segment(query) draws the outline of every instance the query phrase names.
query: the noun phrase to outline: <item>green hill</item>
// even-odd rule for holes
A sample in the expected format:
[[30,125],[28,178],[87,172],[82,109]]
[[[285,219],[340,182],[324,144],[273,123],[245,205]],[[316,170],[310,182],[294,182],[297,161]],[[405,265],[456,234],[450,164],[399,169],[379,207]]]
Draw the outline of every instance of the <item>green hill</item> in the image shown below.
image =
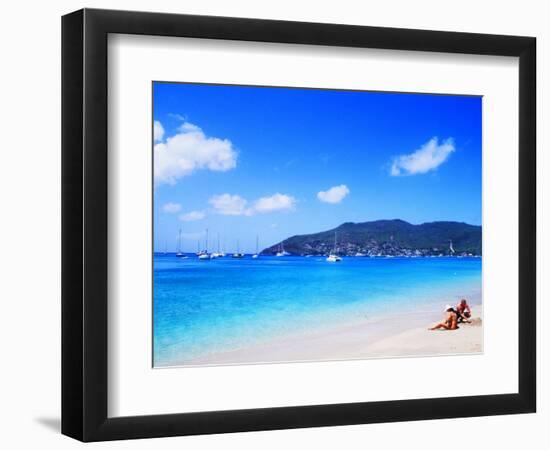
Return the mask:
[[360,253],[371,256],[381,255],[402,256],[415,256],[451,255],[450,245],[451,241],[456,255],[481,255],[482,249],[482,232],[481,227],[459,222],[447,222],[443,221],[426,223],[414,225],[399,219],[358,223],[346,222],[334,229],[312,234],[293,236],[262,251],[263,254],[275,254],[282,244],[287,252],[298,255],[324,255],[334,250],[335,232],[337,239],[336,251],[338,255],[351,256]]

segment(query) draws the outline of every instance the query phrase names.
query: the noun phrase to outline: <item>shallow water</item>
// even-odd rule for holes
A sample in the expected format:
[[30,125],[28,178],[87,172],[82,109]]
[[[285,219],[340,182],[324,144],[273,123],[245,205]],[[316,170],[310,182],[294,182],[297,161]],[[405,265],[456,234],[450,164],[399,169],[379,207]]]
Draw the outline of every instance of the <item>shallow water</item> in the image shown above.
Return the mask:
[[154,255],[154,363],[157,367],[183,364],[187,361],[210,354],[255,345],[272,338],[376,318],[398,311],[442,309],[446,303],[455,304],[459,298],[479,295],[481,288],[481,258],[379,258],[345,257],[341,263],[327,263],[324,257],[283,257],[261,256],[255,260],[248,256],[242,259],[224,258],[202,261],[192,254],[186,259],[177,258],[174,254],[158,255]]

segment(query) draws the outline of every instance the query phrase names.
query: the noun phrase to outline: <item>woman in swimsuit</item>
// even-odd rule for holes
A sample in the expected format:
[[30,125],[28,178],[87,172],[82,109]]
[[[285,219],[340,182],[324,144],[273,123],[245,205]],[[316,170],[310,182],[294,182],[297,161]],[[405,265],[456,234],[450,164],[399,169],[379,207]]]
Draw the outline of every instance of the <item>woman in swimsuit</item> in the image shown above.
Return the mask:
[[439,323],[433,327],[429,328],[429,330],[445,329],[446,330],[455,330],[459,328],[457,325],[458,316],[454,309],[449,305],[447,305],[445,310],[446,314],[445,320],[443,322]]

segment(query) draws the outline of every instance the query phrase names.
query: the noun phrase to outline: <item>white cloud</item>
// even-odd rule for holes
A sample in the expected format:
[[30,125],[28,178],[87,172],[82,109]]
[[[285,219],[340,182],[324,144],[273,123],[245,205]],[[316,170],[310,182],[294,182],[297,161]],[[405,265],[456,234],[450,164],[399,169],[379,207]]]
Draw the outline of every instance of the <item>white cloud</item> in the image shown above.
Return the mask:
[[277,193],[271,196],[259,198],[254,204],[254,210],[260,213],[264,213],[276,211],[284,211],[293,210],[296,201],[293,197],[283,194]]
[[277,193],[271,196],[266,197],[262,197],[253,202],[252,207],[247,200],[240,196],[224,193],[225,194],[216,195],[210,198],[209,203],[214,209],[214,213],[225,215],[242,216],[240,215],[251,216],[260,213],[266,213],[278,211],[288,211],[294,209],[296,201],[294,197],[283,194]]
[[191,212],[183,214],[180,215],[179,218],[181,221],[186,222],[196,221],[204,219],[206,215],[204,211],[191,211]]
[[179,131],[184,133],[191,132],[202,132],[202,130],[197,126],[193,124],[188,122],[184,122],[178,129]]
[[177,134],[168,138],[163,142],[157,143],[154,147],[154,176],[156,185],[164,183],[174,185],[179,178],[189,175],[196,170],[205,169],[216,171],[227,171],[236,167],[237,159],[237,153],[229,140],[206,136],[199,126],[186,122],[179,127]]
[[342,184],[341,185],[335,186],[325,191],[321,191],[317,193],[317,197],[320,201],[333,204],[340,203],[350,192],[349,188],[346,185]]
[[164,135],[164,129],[160,121],[154,121],[154,141],[157,142],[162,141],[162,139]]
[[252,213],[251,209],[247,207],[248,201],[238,195],[233,195],[226,193],[220,195],[216,195],[210,198],[209,202],[212,206],[216,213],[223,215],[251,215]]
[[391,167],[390,174],[393,176],[423,174],[435,169],[447,160],[447,159],[455,150],[454,140],[451,138],[445,139],[440,145],[437,137],[434,137],[412,153],[398,156],[394,160]]
[[178,203],[174,203],[170,202],[165,204],[162,206],[162,211],[166,213],[171,213],[171,214],[179,212],[181,209],[181,205]]
[[183,122],[187,121],[187,117],[183,115],[176,113],[168,113],[168,116],[172,118]]

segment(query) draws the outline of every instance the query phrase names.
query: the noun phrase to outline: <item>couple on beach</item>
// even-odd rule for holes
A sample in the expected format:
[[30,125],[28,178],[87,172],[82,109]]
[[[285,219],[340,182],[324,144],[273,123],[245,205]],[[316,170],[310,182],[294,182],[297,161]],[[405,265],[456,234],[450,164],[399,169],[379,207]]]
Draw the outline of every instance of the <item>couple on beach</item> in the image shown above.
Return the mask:
[[444,320],[433,327],[429,328],[429,330],[445,329],[446,330],[455,330],[459,328],[457,324],[463,322],[470,323],[471,311],[466,299],[461,299],[458,305],[454,308],[448,304],[445,308],[446,315]]

